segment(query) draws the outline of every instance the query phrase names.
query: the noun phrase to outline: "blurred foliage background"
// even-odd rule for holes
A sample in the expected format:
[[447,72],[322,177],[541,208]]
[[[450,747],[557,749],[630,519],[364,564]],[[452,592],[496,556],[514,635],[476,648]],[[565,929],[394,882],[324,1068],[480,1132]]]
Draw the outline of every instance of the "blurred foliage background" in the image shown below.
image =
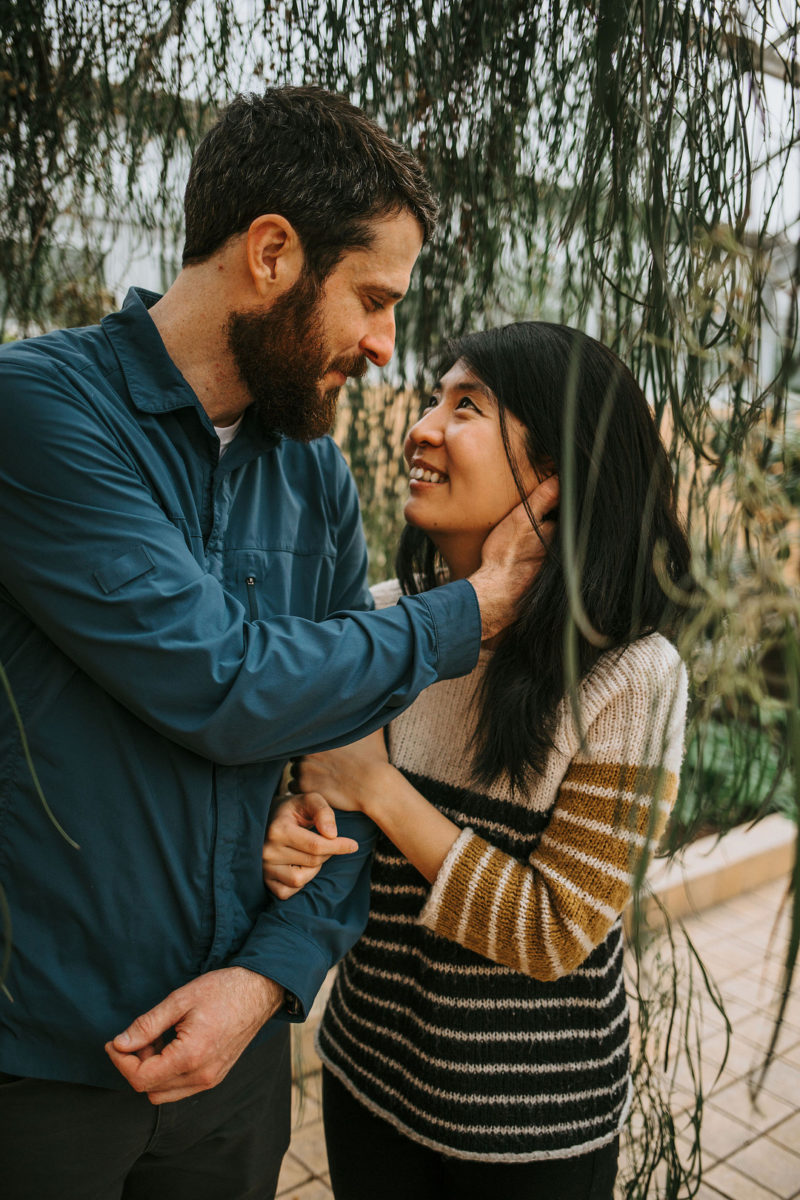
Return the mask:
[[[796,817],[800,807],[800,372],[798,324],[800,197],[798,5],[790,2],[549,0],[215,0],[0,0],[0,327],[5,337],[94,320],[122,299],[110,265],[142,241],[167,286],[179,261],[182,188],[192,147],[230,94],[278,82],[316,82],[344,91],[419,155],[442,201],[440,234],[424,251],[399,317],[398,352],[390,388],[371,379],[343,403],[337,433],[359,481],[375,579],[390,574],[405,482],[399,448],[437,348],[448,334],[526,316],[580,325],[617,349],[642,382],[669,448],[694,546],[699,589],[681,639],[693,684],[687,762],[669,845],[779,809]],[[795,869],[786,987],[797,956],[800,906]]]

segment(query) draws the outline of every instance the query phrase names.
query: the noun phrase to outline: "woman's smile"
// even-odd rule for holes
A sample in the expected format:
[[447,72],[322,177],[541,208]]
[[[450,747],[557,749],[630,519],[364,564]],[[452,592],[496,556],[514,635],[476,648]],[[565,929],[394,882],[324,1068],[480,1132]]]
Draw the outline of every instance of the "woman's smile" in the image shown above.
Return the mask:
[[502,520],[521,499],[509,459],[509,451],[517,464],[522,484],[530,491],[538,479],[526,453],[524,429],[520,421],[509,411],[504,413],[509,445],[507,450],[501,427],[498,402],[491,391],[462,358],[437,383],[419,421],[409,430],[404,449],[409,468],[409,497],[403,510],[407,522],[427,532],[450,567],[451,577],[460,577],[479,566],[482,546],[489,531]]
[[418,460],[412,460],[409,473],[410,485],[422,483],[427,483],[436,484],[443,483],[448,481],[448,477],[445,472]]

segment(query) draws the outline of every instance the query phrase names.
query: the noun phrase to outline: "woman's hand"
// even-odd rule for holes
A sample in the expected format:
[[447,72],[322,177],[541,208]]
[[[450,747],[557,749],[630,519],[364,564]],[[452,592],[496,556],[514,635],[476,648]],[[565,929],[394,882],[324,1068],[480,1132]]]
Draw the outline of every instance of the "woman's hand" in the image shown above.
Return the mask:
[[345,811],[368,812],[371,804],[378,798],[381,788],[380,779],[390,769],[382,730],[378,730],[359,741],[343,747],[307,756],[293,763],[290,791],[303,794],[308,798],[322,798],[335,808]]
[[278,899],[287,899],[294,895],[312,879],[333,854],[348,854],[358,849],[358,843],[352,839],[337,836],[335,813],[320,795],[287,796],[279,802],[269,826],[262,852],[262,871],[265,885]]

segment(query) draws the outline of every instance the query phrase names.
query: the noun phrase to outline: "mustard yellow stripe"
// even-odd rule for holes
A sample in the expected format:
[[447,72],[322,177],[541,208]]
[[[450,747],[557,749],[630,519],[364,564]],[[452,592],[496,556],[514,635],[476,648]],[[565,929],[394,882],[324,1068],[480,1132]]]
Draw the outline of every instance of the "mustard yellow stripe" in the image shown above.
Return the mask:
[[452,867],[441,897],[435,932],[456,941],[470,881],[476,872],[488,843],[477,837],[472,837],[464,845]]
[[619,763],[593,763],[572,763],[568,769],[562,783],[577,787],[588,785],[643,797],[653,797],[671,802],[677,793],[677,775],[663,767],[650,767]]

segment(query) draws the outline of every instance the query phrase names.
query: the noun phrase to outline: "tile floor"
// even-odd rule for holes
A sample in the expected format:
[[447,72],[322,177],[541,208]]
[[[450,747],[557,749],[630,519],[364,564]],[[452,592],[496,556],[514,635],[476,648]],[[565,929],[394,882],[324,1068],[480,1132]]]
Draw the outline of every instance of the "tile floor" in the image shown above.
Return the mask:
[[[795,978],[775,1056],[754,1105],[747,1079],[760,1062],[771,1032],[771,1020],[786,941],[786,913],[779,913],[787,890],[785,877],[684,920],[684,926],[723,996],[733,1030],[727,1062],[719,1072],[725,1039],[722,1022],[713,1011],[705,1016],[701,1055],[704,1086],[708,1091],[702,1124],[702,1179],[696,1200],[800,1200],[800,967]],[[302,1105],[295,1096],[295,1117],[292,1140],[281,1175],[278,1191],[279,1200],[333,1200],[328,1180],[320,1112],[318,1063],[311,1048],[310,1029],[303,1029],[301,1054],[306,1072]],[[674,1065],[674,1107],[679,1139],[686,1137],[686,1116],[680,1111],[691,1095],[682,1084],[682,1063]],[[657,1182],[652,1189],[653,1200],[659,1195]]]

